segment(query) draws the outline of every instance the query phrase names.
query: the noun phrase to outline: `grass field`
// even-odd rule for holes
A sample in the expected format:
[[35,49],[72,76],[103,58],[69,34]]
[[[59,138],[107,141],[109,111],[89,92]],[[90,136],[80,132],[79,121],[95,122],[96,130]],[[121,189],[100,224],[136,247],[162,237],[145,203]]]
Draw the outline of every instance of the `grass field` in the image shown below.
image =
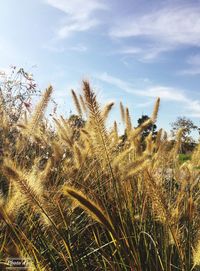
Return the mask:
[[[83,81],[83,92],[80,97],[73,91],[72,95],[77,109],[77,118],[67,120],[62,117],[54,119],[55,129],[53,129],[43,114],[53,91],[51,85],[45,92],[32,115],[23,115],[16,125],[11,123],[2,104],[0,113],[1,117],[0,140],[0,192],[0,270],[5,270],[9,258],[30,259],[26,270],[70,270],[110,270],[155,271],[200,270],[200,192],[199,188],[200,174],[200,144],[190,156],[180,154],[182,130],[178,132],[174,145],[170,147],[166,132],[161,129],[154,139],[151,133],[145,140],[145,148],[141,141],[141,134],[148,125],[156,122],[160,100],[156,101],[151,118],[137,128],[133,127],[128,109],[121,104],[120,109],[126,137],[120,137],[116,121],[111,129],[107,129],[105,123],[113,104],[108,104],[101,108],[88,82]],[[79,122],[82,118],[86,122]]]

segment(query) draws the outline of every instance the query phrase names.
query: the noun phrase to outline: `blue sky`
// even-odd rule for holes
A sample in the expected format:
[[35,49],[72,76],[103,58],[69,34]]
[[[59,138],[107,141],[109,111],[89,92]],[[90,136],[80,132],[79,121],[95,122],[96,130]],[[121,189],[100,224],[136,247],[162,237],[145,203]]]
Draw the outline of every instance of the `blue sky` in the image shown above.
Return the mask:
[[157,96],[161,98],[161,106],[157,126],[169,129],[169,124],[179,116],[185,116],[191,118],[198,126],[200,117],[200,1],[152,0],[62,0],[7,0],[0,2],[0,70],[6,69],[11,65],[23,67],[32,73],[42,89],[51,83],[54,87],[54,96],[59,105],[59,114],[69,115],[70,111],[73,107],[70,92],[71,87],[80,92],[82,79],[89,79],[97,94],[102,104],[111,101],[116,102],[111,118],[119,118],[118,110],[119,100],[129,107],[134,125],[142,114],[150,114]]

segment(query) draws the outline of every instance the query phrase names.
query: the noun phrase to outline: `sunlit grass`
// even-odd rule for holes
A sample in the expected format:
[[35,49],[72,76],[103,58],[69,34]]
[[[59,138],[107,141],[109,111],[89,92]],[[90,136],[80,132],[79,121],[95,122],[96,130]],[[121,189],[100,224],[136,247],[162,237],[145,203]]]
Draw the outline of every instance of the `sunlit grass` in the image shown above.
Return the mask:
[[164,130],[160,130],[154,138],[150,132],[143,143],[141,134],[149,124],[154,124],[157,118],[160,100],[156,100],[152,116],[138,128],[134,128],[128,109],[120,104],[121,115],[124,126],[124,136],[119,135],[117,122],[114,122],[112,130],[106,127],[105,122],[113,106],[113,103],[101,108],[89,83],[83,81],[83,94],[79,98],[73,90],[73,97],[78,114],[67,120],[62,117],[54,119],[55,129],[50,128],[44,116],[44,112],[52,92],[52,87],[48,88],[35,110],[29,118],[22,116],[16,124],[12,124],[3,106],[1,106],[0,154],[1,166],[0,183],[1,187],[0,202],[0,264],[4,269],[8,258],[29,258],[31,262],[28,270],[123,270],[152,271],[199,270],[200,259],[199,254],[200,214],[199,169],[200,147],[196,147],[192,155],[181,154],[181,129],[177,135],[175,144],[171,145]]

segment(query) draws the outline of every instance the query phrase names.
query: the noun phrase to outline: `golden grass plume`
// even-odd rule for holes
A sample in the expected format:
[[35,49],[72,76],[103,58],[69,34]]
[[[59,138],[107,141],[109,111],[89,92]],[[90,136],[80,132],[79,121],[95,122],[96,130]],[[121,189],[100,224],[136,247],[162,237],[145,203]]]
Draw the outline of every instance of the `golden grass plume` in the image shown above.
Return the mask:
[[116,233],[113,225],[108,215],[104,210],[93,201],[87,197],[84,193],[81,192],[76,189],[69,187],[65,185],[63,188],[63,193],[68,196],[73,200],[83,209],[95,220],[102,224],[105,228],[115,236],[116,236]]

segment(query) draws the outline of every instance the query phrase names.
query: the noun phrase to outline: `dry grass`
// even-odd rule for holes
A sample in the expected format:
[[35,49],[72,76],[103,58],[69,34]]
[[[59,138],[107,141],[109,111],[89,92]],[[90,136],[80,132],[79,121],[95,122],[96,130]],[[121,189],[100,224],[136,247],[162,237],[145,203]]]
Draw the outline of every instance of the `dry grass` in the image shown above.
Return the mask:
[[50,129],[44,118],[44,112],[52,92],[52,86],[47,89],[42,99],[30,117],[26,116],[15,125],[9,121],[9,117],[2,106],[0,112],[2,127],[0,131],[0,169],[0,267],[3,271],[8,257],[27,257],[31,259],[29,270],[113,270],[156,271],[199,270],[200,266],[199,254],[200,218],[200,192],[199,188],[200,173],[199,168],[200,154],[198,145],[190,160],[180,164],[179,155],[181,148],[181,131],[178,132],[176,143],[172,146],[162,128],[154,139],[150,133],[145,142],[145,149],[141,147],[142,133],[145,128],[156,121],[159,109],[160,99],[156,101],[151,118],[135,129],[128,110],[120,103],[121,117],[124,125],[125,137],[120,137],[116,120],[112,129],[108,129],[105,123],[114,104],[109,102],[102,110],[88,81],[83,81],[83,95],[78,96],[73,89],[72,94],[79,117],[85,115],[85,124],[81,126],[74,125],[72,121],[63,118],[55,119],[55,130]]

